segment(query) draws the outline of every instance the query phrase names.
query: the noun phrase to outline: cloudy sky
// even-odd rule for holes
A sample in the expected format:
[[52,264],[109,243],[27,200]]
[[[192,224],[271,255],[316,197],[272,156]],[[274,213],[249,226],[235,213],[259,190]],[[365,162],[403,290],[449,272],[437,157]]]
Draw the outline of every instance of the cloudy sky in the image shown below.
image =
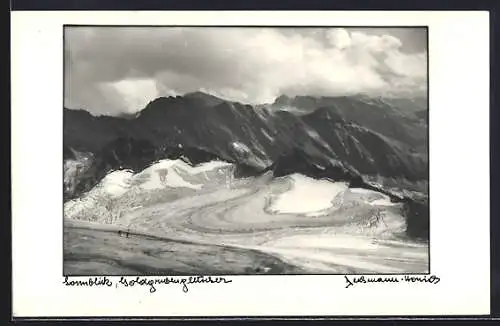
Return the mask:
[[362,92],[367,94],[408,96],[425,94],[427,85],[427,33],[425,29],[407,28],[270,28],[124,27],[65,27],[65,107],[73,109],[85,109],[96,115],[105,114],[111,115],[138,112],[150,101],[159,96],[178,95],[198,90],[204,91],[224,98],[252,104],[271,102],[279,95],[338,95]]

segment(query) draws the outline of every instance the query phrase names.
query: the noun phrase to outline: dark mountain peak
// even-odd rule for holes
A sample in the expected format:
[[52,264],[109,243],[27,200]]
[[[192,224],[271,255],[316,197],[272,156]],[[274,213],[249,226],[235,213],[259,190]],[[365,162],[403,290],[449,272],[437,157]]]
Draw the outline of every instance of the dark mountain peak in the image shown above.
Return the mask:
[[194,91],[196,92],[192,92],[184,94],[184,98],[201,100],[205,104],[209,106],[215,106],[223,102],[224,102],[224,100],[216,96],[200,91]]
[[188,93],[183,96],[179,96],[159,97],[152,101],[140,112],[139,116],[149,116],[157,119],[164,115],[167,112],[171,112],[179,110],[204,110],[227,102],[217,97],[206,93],[198,91],[196,92]]
[[176,97],[169,96],[167,97],[159,97],[149,102],[146,106],[141,112],[141,114],[147,111],[149,111],[156,108],[163,107],[170,104],[174,103],[176,101]]
[[212,95],[206,92],[205,92],[198,90],[199,91],[188,92],[184,94],[184,97],[202,97],[200,98],[207,97],[216,97]]
[[155,121],[157,122],[167,118],[170,115],[184,114],[178,111],[192,110],[200,106],[197,99],[192,99],[176,96],[171,96],[169,97],[161,97],[157,98],[149,103],[138,115],[138,119],[144,121],[144,120]]
[[288,96],[283,94],[283,95],[278,96],[275,100],[273,104],[276,105],[290,105],[293,100],[294,99]]

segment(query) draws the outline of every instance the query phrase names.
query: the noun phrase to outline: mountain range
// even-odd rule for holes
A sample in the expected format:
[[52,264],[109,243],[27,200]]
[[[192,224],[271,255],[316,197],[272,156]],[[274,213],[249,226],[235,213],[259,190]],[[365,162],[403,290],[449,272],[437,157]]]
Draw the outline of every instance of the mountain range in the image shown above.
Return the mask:
[[[223,99],[200,91],[181,96],[156,98],[137,114],[120,116],[93,116],[88,111],[64,108],[64,148],[65,174],[64,197],[65,201],[79,196],[92,188],[110,171],[120,169],[139,171],[158,160],[165,158],[181,158],[194,165],[216,159],[235,163],[237,177],[253,176],[270,171],[277,177],[293,173],[301,173],[312,177],[346,180],[359,187],[372,188],[390,195],[393,200],[405,201],[408,212],[408,227],[415,236],[424,237],[428,235],[428,118],[427,98],[374,98],[362,95],[329,97],[299,96],[280,96],[273,103],[262,105],[250,105]],[[77,162],[77,168],[69,168],[69,162]]]

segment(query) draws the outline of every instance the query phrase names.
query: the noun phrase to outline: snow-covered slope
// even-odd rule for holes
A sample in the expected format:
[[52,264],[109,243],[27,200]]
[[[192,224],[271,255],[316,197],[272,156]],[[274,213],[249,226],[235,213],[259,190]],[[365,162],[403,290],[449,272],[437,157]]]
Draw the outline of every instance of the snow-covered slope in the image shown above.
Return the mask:
[[[318,180],[299,174],[275,178],[269,173],[256,177],[233,179],[234,166],[225,162],[216,161],[192,166],[181,160],[162,160],[138,173],[127,171],[115,171],[107,175],[100,184],[82,197],[68,201],[65,205],[66,230],[68,242],[64,254],[70,258],[65,268],[68,273],[97,272],[90,265],[86,265],[80,260],[95,256],[96,262],[95,268],[110,268],[117,273],[130,270],[130,266],[140,266],[139,271],[167,270],[178,274],[207,272],[243,273],[241,265],[249,257],[267,257],[275,260],[272,266],[256,261],[251,265],[265,273],[281,272],[301,273],[388,272],[425,272],[427,268],[427,244],[410,241],[405,235],[406,220],[402,213],[403,204],[390,202],[386,195],[372,190],[349,188],[345,182]],[[166,261],[159,258],[163,247],[204,248],[189,267],[178,262],[181,256]],[[96,247],[102,237],[116,237],[116,230],[129,230],[134,247],[128,247],[122,239],[124,247]],[[222,246],[229,252],[239,250],[242,261],[235,259],[221,262],[219,267],[206,267]],[[84,254],[74,242],[85,234],[83,230],[88,230],[86,246],[90,246]],[[109,260],[112,266],[102,266],[102,260]],[[143,257],[140,248],[149,253]],[[159,257],[153,263],[152,257]]]

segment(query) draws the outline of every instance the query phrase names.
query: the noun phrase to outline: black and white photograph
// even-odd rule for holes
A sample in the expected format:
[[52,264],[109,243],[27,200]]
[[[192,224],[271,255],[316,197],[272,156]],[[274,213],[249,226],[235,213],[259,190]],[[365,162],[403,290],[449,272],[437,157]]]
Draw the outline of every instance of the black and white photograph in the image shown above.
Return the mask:
[[63,37],[64,67],[63,142],[63,274],[69,276],[112,275],[250,275],[425,274],[430,272],[429,211],[429,180],[428,29],[424,26],[384,27],[160,26],[65,25]]
[[491,17],[487,11],[354,11],[80,10],[15,11],[11,12],[11,170],[12,214],[10,231],[12,239],[12,315],[14,320],[272,320],[355,319],[488,315],[492,311],[491,298],[495,269],[491,270],[491,188],[490,95]]

